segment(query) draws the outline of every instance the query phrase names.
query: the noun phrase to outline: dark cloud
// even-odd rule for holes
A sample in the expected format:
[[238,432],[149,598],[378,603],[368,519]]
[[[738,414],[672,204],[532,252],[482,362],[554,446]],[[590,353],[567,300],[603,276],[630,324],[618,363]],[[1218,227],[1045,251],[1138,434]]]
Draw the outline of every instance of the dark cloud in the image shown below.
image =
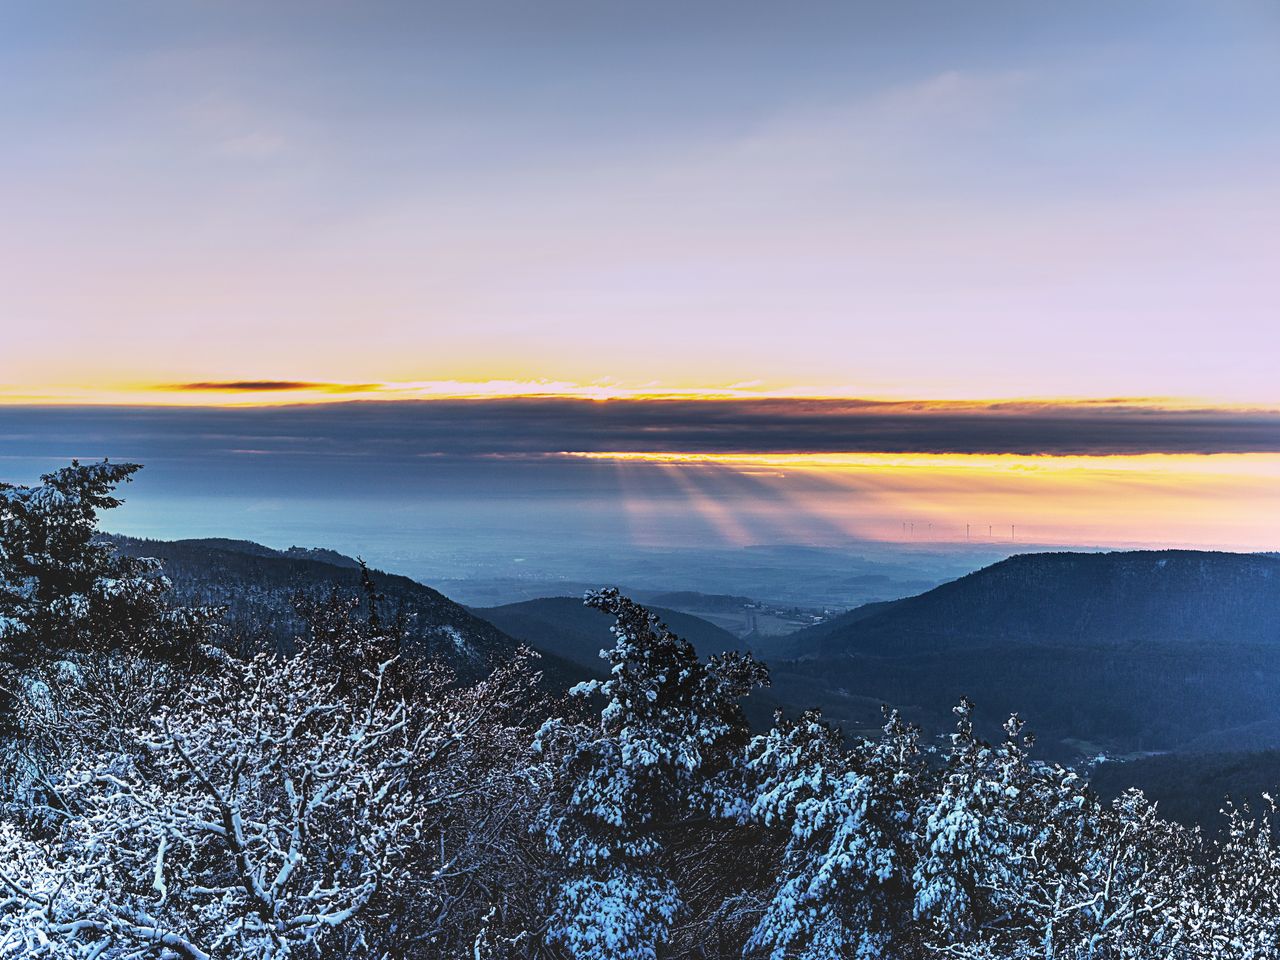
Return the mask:
[[201,392],[260,392],[310,390],[334,393],[345,393],[366,392],[379,389],[379,384],[354,384],[274,380],[240,380],[238,381],[211,381],[186,383],[160,386],[156,389]]
[[386,464],[445,458],[538,457],[568,452],[651,452],[754,453],[852,452],[1082,455],[1280,452],[1280,411],[1205,408],[1173,410],[1140,403],[954,403],[776,399],[595,401],[559,398],[364,402],[243,408],[115,407],[0,407],[0,434],[37,434],[44,440],[115,455],[205,458],[245,451],[307,458],[370,458]]

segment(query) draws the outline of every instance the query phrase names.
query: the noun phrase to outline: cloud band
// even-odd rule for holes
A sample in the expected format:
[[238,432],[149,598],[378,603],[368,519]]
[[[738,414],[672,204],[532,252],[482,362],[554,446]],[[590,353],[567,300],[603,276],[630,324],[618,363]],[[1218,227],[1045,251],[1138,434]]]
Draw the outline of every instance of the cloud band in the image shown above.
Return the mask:
[[908,453],[1079,456],[1280,452],[1280,411],[1209,408],[1177,409],[1126,402],[956,403],[781,399],[647,399],[599,401],[546,397],[473,400],[383,401],[267,407],[0,407],[0,423],[10,435],[30,427],[91,441],[132,438],[146,447],[199,447],[212,453],[251,449],[259,454],[368,455],[390,460],[437,456],[462,458],[554,455],[566,452],[809,453]]

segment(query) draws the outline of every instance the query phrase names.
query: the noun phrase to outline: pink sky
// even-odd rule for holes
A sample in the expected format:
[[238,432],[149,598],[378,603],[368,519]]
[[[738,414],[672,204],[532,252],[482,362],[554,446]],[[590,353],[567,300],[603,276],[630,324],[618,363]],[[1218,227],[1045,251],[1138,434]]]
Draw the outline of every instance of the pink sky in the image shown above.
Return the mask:
[[1070,4],[1025,15],[1002,3],[967,4],[963,15],[930,5],[815,4],[804,13],[771,5],[633,11],[550,4],[533,18],[514,5],[505,18],[473,15],[466,6],[338,5],[306,13],[288,3],[174,8],[122,5],[111,18],[27,10],[0,37],[1,104],[7,146],[0,160],[0,393],[64,395],[174,382],[254,379],[340,381],[541,381],[663,389],[758,384],[765,388],[913,398],[1157,396],[1278,403],[1280,182],[1280,24],[1268,4]]

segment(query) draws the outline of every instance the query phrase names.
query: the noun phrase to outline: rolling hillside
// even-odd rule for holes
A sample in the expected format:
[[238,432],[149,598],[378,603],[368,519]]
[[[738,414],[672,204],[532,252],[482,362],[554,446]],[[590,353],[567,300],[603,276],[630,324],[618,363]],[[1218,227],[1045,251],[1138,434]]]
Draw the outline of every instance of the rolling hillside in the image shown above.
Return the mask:
[[1059,648],[1081,646],[1125,648],[1146,643],[1243,644],[1280,643],[1280,560],[1272,556],[1188,551],[1147,551],[1107,553],[1046,553],[1015,556],[911,598],[870,609],[874,604],[790,636],[797,657],[858,653],[886,656],[1014,644]]
[[[610,630],[612,619],[599,611],[584,605],[582,599],[571,597],[549,597],[500,606],[473,609],[473,613],[498,627],[509,635],[539,650],[555,654],[580,666],[589,673],[603,674],[607,665],[599,656],[601,649],[614,645]],[[658,607],[652,609],[674,633],[692,642],[702,656],[742,648],[742,642],[731,633],[699,617]]]
[[1182,551],[1038,554],[1014,557],[920,595],[870,610],[864,608],[792,636],[785,650],[791,661],[772,660],[777,694],[785,701],[816,704],[849,726],[866,730],[879,722],[877,702],[892,703],[936,732],[950,724],[948,709],[962,694],[976,701],[988,734],[1008,711],[1022,712],[1050,751],[1059,755],[1201,748],[1207,742],[1230,744],[1237,750],[1280,746],[1280,575],[1280,560],[1272,556]]
[[[765,722],[775,706],[816,707],[850,730],[871,731],[881,723],[881,704],[891,704],[934,734],[950,729],[950,707],[963,695],[977,702],[980,729],[992,737],[1008,712],[1019,711],[1039,735],[1044,753],[1066,760],[1102,753],[1120,757],[1155,751],[1235,752],[1280,747],[1280,557],[1174,551],[1101,554],[1042,554],[1014,557],[912,598],[865,606],[758,651],[770,664],[774,687],[751,698],[748,708],[757,722]],[[610,643],[608,618],[566,596],[469,611],[431,588],[404,577],[376,572],[376,587],[409,619],[411,638],[423,654],[442,657],[464,675],[478,675],[524,642],[541,652],[549,687],[561,689],[603,669],[597,653]],[[183,600],[227,604],[229,626],[286,647],[302,628],[290,603],[297,592],[357,591],[360,577],[355,561],[327,551],[294,549],[281,551],[238,540],[156,542],[116,537],[119,550],[159,557]],[[705,655],[741,647],[743,640],[698,617],[658,607],[658,614]]]
[[[218,539],[161,541],[112,536],[111,540],[122,553],[159,559],[177,594],[183,602],[226,605],[229,630],[247,632],[287,649],[303,627],[291,603],[297,593],[326,597],[334,588],[351,597],[360,591],[359,562],[329,550],[293,548],[282,552],[250,541]],[[463,676],[480,675],[515,651],[520,642],[430,587],[405,577],[373,570],[374,584],[391,612],[403,614],[409,625],[410,642],[424,655],[442,658]],[[550,653],[539,663],[552,685],[576,682],[581,670]]]

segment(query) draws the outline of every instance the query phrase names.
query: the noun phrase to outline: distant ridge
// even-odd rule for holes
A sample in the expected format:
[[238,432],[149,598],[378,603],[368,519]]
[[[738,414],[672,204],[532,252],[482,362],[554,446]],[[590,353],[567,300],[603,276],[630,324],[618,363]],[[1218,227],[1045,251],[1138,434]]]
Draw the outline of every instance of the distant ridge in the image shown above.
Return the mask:
[[201,547],[259,557],[273,557],[308,560],[313,560],[348,569],[359,569],[359,560],[326,548],[292,546],[284,550],[274,549],[253,541],[224,538],[191,538],[177,541],[138,540],[133,542],[152,544],[168,543],[172,545],[193,548]]
[[1169,550],[1101,553],[1042,553],[1015,556],[919,595],[883,605],[864,607],[783,639],[771,660],[777,693],[786,702],[820,705],[832,718],[863,730],[879,723],[878,703],[890,703],[935,732],[950,727],[949,707],[962,695],[974,700],[989,734],[1008,712],[1021,711],[1049,751],[1060,755],[1182,749],[1212,743],[1217,750],[1280,747],[1280,558],[1271,555]]
[[[359,561],[328,549],[294,547],[281,551],[251,541],[217,538],[163,541],[109,535],[104,537],[126,554],[158,558],[182,601],[227,605],[226,623],[232,632],[248,632],[287,650],[304,627],[293,608],[293,599],[299,593],[325,597],[335,589],[350,597],[360,594]],[[432,588],[403,576],[372,570],[376,590],[383,596],[387,612],[404,615],[414,650],[445,661],[464,678],[485,674],[493,665],[510,657],[521,643]],[[537,665],[546,675],[550,686],[560,688],[581,678],[581,670],[549,652]]]
[[864,606],[824,624],[790,635],[790,652],[799,657],[854,653],[884,656],[1018,643],[1046,646],[1110,646],[1143,643],[1280,643],[1280,558],[1270,555],[1171,550],[1100,553],[1042,553],[1017,555],[919,595],[870,609]]
[[[497,626],[510,635],[538,649],[554,653],[574,662],[592,674],[604,674],[608,664],[599,657],[599,650],[613,646],[611,631],[612,619],[593,608],[586,607],[580,597],[549,597],[486,608],[472,608],[472,612]],[[658,607],[649,607],[676,634],[693,643],[700,655],[705,656],[743,648],[745,644],[731,633],[699,617]]]

